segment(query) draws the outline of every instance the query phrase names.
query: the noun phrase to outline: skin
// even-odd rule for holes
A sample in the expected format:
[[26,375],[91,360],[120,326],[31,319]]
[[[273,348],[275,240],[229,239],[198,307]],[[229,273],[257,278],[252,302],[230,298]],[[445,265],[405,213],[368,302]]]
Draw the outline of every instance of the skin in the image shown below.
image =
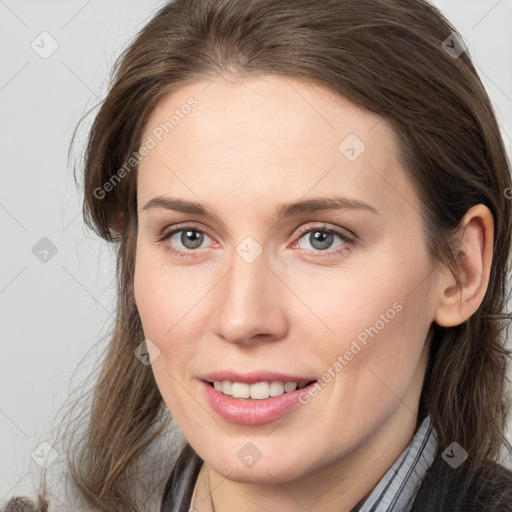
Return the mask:
[[[449,270],[433,271],[427,252],[420,214],[422,205],[398,160],[397,136],[386,121],[311,83],[270,76],[238,80],[221,78],[189,84],[169,94],[156,106],[145,127],[143,140],[193,95],[199,104],[141,160],[137,177],[139,221],[133,291],[146,337],[160,350],[151,366],[162,397],[184,435],[205,463],[198,479],[202,489],[210,487],[216,512],[279,510],[283,512],[349,510],[368,495],[410,441],[415,431],[419,400],[428,358],[427,332],[433,321],[445,326],[460,324],[478,308],[484,296],[492,255],[493,222],[489,209],[479,204],[464,217],[459,259],[463,286],[459,291]],[[321,377],[366,327],[373,326],[396,302],[403,307],[307,405],[298,405],[284,418],[258,426],[242,426],[227,421],[213,411],[199,389],[199,378],[209,371],[232,368],[243,370],[267,369]],[[377,208],[378,214],[363,210],[335,210],[301,214],[278,220],[272,215],[277,204],[335,194],[357,199]],[[164,195],[203,203],[216,214],[212,218],[158,208],[142,209],[151,198]],[[323,251],[312,237],[314,233],[298,234],[298,228],[321,228],[324,224],[353,232],[358,238],[352,243],[335,236]],[[157,241],[164,230],[182,223],[205,234],[199,250],[184,246],[180,232],[170,239]],[[349,134],[355,134],[367,148],[352,162],[337,147]],[[253,237],[263,252],[250,264],[237,254],[237,248],[247,236]],[[236,453],[250,440],[263,455],[250,469],[239,460]],[[195,504],[198,510],[211,510],[210,498],[202,492]],[[194,252],[194,257],[173,256],[166,247]]]

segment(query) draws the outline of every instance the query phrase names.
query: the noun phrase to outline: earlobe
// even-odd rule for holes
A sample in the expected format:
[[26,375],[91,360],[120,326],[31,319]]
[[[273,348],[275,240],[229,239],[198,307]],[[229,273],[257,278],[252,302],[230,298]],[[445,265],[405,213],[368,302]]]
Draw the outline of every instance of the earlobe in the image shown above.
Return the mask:
[[478,204],[469,209],[462,221],[462,226],[459,236],[459,250],[456,258],[461,288],[458,288],[455,278],[448,269],[439,279],[439,299],[434,320],[439,326],[450,327],[459,325],[473,315],[483,301],[488,285],[493,254],[494,226],[492,214],[484,204]]

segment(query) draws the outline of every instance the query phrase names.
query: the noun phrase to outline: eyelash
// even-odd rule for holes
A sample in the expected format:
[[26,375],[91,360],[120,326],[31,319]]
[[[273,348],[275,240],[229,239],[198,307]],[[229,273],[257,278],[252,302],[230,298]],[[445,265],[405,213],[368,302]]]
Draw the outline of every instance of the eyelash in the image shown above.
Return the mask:
[[[330,227],[324,226],[318,226],[300,229],[296,239],[294,245],[306,234],[318,231],[339,236],[344,243],[336,249],[332,250],[306,250],[307,252],[320,253],[321,255],[314,257],[325,257],[337,255],[350,249],[350,245],[354,243],[356,237],[353,233],[352,236],[348,235],[346,231]],[[164,231],[157,241],[161,243],[169,239],[175,234],[186,230],[193,231],[204,234],[212,238],[207,232],[190,225],[186,225],[176,227],[170,231]],[[165,249],[172,254],[187,258],[194,257],[198,257],[193,254],[199,250],[196,249],[192,249],[185,251],[176,249],[169,245],[166,245]]]

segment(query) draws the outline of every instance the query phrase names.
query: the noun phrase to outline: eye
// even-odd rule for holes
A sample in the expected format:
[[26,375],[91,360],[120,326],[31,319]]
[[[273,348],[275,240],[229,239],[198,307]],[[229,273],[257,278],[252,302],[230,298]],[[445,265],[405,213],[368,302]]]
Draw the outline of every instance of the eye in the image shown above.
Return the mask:
[[[326,225],[322,226],[301,229],[299,233],[301,236],[294,245],[303,248],[300,244],[300,240],[305,239],[313,249],[313,252],[327,252],[330,254],[336,254],[349,249],[354,237],[345,232],[340,229],[334,228],[328,228]],[[333,249],[331,247],[336,236],[343,242],[339,244]]]
[[[194,227],[190,226],[185,226],[178,229],[177,228],[171,231],[164,232],[159,241],[169,240],[172,243],[166,244],[166,249],[173,254],[177,254],[186,257],[193,256],[193,252],[201,246],[206,236],[206,237],[210,238],[205,232]],[[181,243],[185,250],[179,248]]]
[[[312,247],[308,252],[319,253],[327,253],[327,255],[337,254],[349,250],[355,239],[355,235],[351,235],[343,230],[322,225],[316,227],[302,228],[298,231],[300,236],[291,247],[305,248],[299,243],[304,237]],[[165,244],[165,249],[171,253],[183,257],[194,257],[196,249],[200,248],[206,238],[212,238],[205,232],[190,225],[178,227],[164,232],[158,240],[159,242],[170,241]],[[330,249],[336,236],[342,243],[338,244],[334,249]],[[308,239],[305,235],[309,235]]]

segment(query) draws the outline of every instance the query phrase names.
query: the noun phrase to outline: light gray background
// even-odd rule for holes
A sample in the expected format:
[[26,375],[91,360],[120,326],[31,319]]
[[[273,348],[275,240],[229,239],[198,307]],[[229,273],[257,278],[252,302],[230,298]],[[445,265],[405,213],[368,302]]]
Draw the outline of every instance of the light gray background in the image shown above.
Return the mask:
[[[0,0],[0,130],[1,158],[0,217],[1,235],[0,285],[1,343],[0,377],[0,500],[32,485],[27,473],[35,465],[30,455],[46,437],[57,409],[66,398],[70,388],[86,374],[104,346],[114,307],[113,257],[109,248],[84,229],[80,213],[80,199],[66,158],[72,131],[81,115],[104,97],[113,60],[164,1],[74,0],[56,1]],[[470,52],[492,99],[510,152],[512,127],[512,0],[438,0],[434,2],[454,24],[469,44]],[[44,30],[58,42],[58,49],[45,60],[30,46]],[[43,237],[49,237],[58,252],[44,264],[33,254],[32,247]],[[92,118],[93,114],[82,125],[71,164],[75,161]],[[73,377],[73,372],[88,352],[87,361]]]

